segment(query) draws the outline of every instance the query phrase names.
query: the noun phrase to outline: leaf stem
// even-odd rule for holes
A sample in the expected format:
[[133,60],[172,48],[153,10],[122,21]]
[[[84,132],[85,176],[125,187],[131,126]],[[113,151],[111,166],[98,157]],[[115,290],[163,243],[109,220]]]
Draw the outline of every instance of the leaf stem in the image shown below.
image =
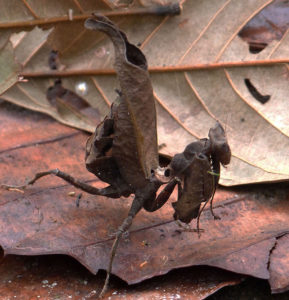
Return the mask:
[[[129,9],[122,9],[107,11],[98,11],[99,14],[109,17],[116,16],[141,15],[149,14],[158,15],[176,15],[180,13],[182,8],[178,2],[177,4],[160,6],[144,7]],[[39,18],[30,20],[10,22],[6,22],[0,23],[0,29],[5,28],[31,27],[42,25],[52,25],[56,23],[76,21],[86,20],[86,19],[91,17],[92,13],[91,11],[90,13],[86,13],[78,15],[74,15],[72,20],[69,15],[47,18]],[[31,14],[36,18],[36,15],[32,13],[30,9]]]
[[[289,63],[289,57],[284,59],[272,59],[268,60],[246,61],[223,62],[204,64],[189,65],[171,66],[158,66],[149,68],[149,72],[153,73],[172,72],[181,72],[197,70],[206,70],[222,68],[246,67],[259,66],[267,66],[279,64],[285,64]],[[48,71],[24,72],[26,71],[20,73],[19,76],[23,76],[25,78],[48,77],[58,77],[81,76],[106,75],[111,75],[116,74],[114,69],[89,69],[85,70],[81,69],[73,70],[66,70],[60,71],[54,70]]]

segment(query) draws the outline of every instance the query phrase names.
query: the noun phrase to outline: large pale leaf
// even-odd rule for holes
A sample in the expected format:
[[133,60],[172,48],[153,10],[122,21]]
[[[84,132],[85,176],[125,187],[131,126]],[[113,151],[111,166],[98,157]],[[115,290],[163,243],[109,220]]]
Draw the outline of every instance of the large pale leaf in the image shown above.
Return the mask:
[[[145,15],[118,16],[113,19],[128,36],[133,43],[139,44],[147,57],[152,75],[152,81],[158,106],[158,135],[162,153],[172,155],[183,150],[186,144],[200,137],[204,137],[217,118],[225,125],[233,154],[232,162],[228,169],[222,171],[221,184],[228,185],[285,180],[289,178],[288,161],[288,142],[289,123],[287,115],[288,109],[288,66],[279,63],[288,62],[289,36],[285,34],[281,41],[274,41],[257,55],[249,52],[247,43],[237,36],[243,26],[272,1],[257,0],[244,3],[236,0],[228,1],[186,1],[183,5],[183,13],[179,16],[169,17]],[[94,129],[86,118],[79,117],[75,119],[75,113],[66,114],[66,120],[46,101],[46,90],[52,83],[50,76],[62,77],[64,86],[73,91],[79,82],[85,82],[87,86],[86,100],[103,115],[107,112],[108,104],[115,99],[114,89],[117,85],[112,69],[113,51],[111,44],[102,34],[84,30],[83,23],[76,18],[69,22],[54,22],[55,29],[50,33],[47,41],[33,51],[26,62],[23,72],[29,79],[28,83],[19,84],[3,94],[4,99],[32,109],[44,112],[67,124],[91,131]],[[60,52],[61,71],[50,71],[47,62],[51,49],[56,49]],[[248,90],[244,81],[247,77],[261,94],[272,96],[266,104],[259,103]],[[140,5],[137,1],[126,10],[132,12]],[[32,9],[36,10],[37,5],[31,0],[30,5]],[[87,13],[90,9],[77,0]],[[106,5],[106,13],[114,7]],[[46,77],[40,80],[39,76]]]

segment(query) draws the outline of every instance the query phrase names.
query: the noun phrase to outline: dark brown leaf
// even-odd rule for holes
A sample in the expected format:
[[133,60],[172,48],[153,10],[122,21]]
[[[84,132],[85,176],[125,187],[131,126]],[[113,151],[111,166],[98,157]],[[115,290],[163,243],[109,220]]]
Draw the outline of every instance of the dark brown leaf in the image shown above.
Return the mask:
[[214,259],[207,265],[219,267],[223,269],[234,271],[234,272],[244,274],[248,274],[255,277],[265,279],[270,279],[270,274],[268,268],[268,264],[263,263],[267,261],[269,264],[270,258],[270,252],[273,248],[275,244],[276,238],[271,238],[252,245],[238,251],[230,254],[226,256]]
[[[205,229],[199,240],[195,233],[182,231],[172,219],[173,210],[169,203],[155,213],[141,212],[133,224],[129,237],[121,241],[114,264],[113,273],[130,283],[135,283],[147,278],[165,273],[174,268],[193,265],[213,265],[230,270],[268,279],[267,266],[270,260],[270,274],[274,267],[274,286],[278,286],[288,271],[288,265],[280,259],[274,260],[274,251],[282,251],[282,242],[271,252],[273,240],[288,231],[289,217],[287,213],[289,209],[288,190],[281,186],[279,191],[269,186],[243,191],[219,191],[216,195],[216,211],[223,219],[214,222],[209,211],[205,211],[201,219],[201,228]],[[77,198],[68,195],[74,190],[77,196],[78,191],[57,178],[52,177],[47,180],[42,179],[34,186],[27,189],[24,193],[1,191],[0,219],[1,227],[0,244],[6,254],[38,255],[43,254],[66,254],[74,257],[94,273],[106,267],[113,234],[126,215],[131,202],[130,198],[117,200],[83,194],[78,208],[76,204]],[[24,117],[19,113],[7,110],[2,103],[0,119],[7,125],[1,131],[1,140],[7,140],[7,131],[11,136],[14,130],[19,138],[8,141],[1,147],[0,162],[0,183],[22,184],[25,177],[31,178],[37,171],[58,167],[83,180],[89,180],[97,186],[101,185],[94,176],[86,171],[83,158],[86,135],[57,124],[42,116],[32,114],[34,120]],[[33,137],[29,134],[33,127]],[[64,128],[66,134],[60,134]]]

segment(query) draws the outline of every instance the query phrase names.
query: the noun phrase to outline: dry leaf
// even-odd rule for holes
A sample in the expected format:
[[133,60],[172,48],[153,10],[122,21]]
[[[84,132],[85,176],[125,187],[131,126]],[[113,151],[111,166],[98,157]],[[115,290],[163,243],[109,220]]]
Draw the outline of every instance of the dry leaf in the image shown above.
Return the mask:
[[[222,171],[221,184],[230,185],[287,180],[289,175],[287,150],[289,145],[288,101],[284,101],[288,94],[288,66],[279,62],[288,62],[288,33],[279,41],[274,41],[257,55],[249,52],[247,44],[237,35],[244,25],[272,1],[259,0],[244,4],[236,0],[228,1],[210,1],[184,1],[182,15],[172,17],[145,15],[133,15],[140,6],[138,0],[128,7],[129,16],[124,14],[121,8],[114,11],[106,5],[109,1],[101,2],[106,13],[115,12],[118,16],[113,19],[128,36],[133,43],[139,43],[148,60],[158,108],[158,135],[163,154],[170,155],[183,151],[185,145],[200,137],[205,137],[217,118],[225,125],[233,154],[232,162],[229,168]],[[23,73],[29,78],[29,82],[19,84],[3,94],[4,99],[35,110],[47,113],[63,123],[93,132],[93,127],[85,118],[81,118],[68,110],[65,119],[49,106],[45,97],[46,89],[53,83],[48,78],[56,75],[62,78],[63,86],[74,92],[79,82],[87,84],[86,99],[91,106],[97,108],[102,115],[106,114],[110,103],[116,98],[114,90],[117,86],[114,75],[101,75],[105,73],[112,74],[113,49],[108,40],[99,33],[95,39],[95,34],[84,29],[83,22],[75,18],[69,22],[61,22],[50,19],[50,26],[55,26],[48,39],[32,51],[26,64]],[[63,71],[50,72],[47,62],[51,49],[59,50],[61,63],[64,67]],[[248,78],[261,95],[270,95],[270,99],[266,104],[262,104],[251,94],[245,83]],[[83,11],[87,12],[92,8],[79,1]],[[38,12],[40,8],[32,1],[29,8]],[[54,11],[48,6],[47,13],[51,17]],[[79,9],[80,18],[86,17]],[[27,18],[22,17],[22,21],[26,24]],[[11,23],[10,30],[17,27]],[[26,52],[26,46],[21,51]],[[61,12],[65,13],[66,7]],[[25,42],[26,36],[21,41]]]
[[[222,219],[216,222],[207,209],[201,217],[201,228],[205,230],[199,240],[196,233],[183,231],[173,220],[173,208],[168,204],[155,213],[140,212],[131,229],[129,236],[121,241],[112,272],[131,284],[154,276],[167,273],[171,269],[194,265],[208,265],[215,266],[236,272],[270,280],[272,291],[283,291],[289,289],[286,235],[289,229],[288,200],[288,189],[286,185],[234,190],[221,190],[216,194],[215,211]],[[42,180],[22,193],[15,191],[1,191],[0,210],[1,229],[0,242],[5,254],[37,255],[44,254],[66,254],[75,258],[94,273],[106,267],[109,257],[109,251],[114,238],[113,234],[127,213],[131,202],[130,198],[118,200],[83,194],[78,206],[76,197],[70,197],[68,193],[76,190],[58,178],[52,176],[47,180]],[[58,167],[78,178],[92,183],[98,187],[103,184],[95,180],[94,176],[85,170],[83,158],[86,135],[73,129],[64,127],[38,114],[9,111],[2,105],[0,112],[0,120],[8,125],[0,131],[1,140],[6,142],[0,148],[0,182],[22,184],[25,177],[31,178],[36,171]]]

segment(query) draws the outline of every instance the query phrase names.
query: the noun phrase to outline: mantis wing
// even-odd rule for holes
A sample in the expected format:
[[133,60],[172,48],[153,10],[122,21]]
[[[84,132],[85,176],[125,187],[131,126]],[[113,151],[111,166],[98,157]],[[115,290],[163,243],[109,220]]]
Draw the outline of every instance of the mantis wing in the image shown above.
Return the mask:
[[85,23],[86,28],[101,31],[108,35],[113,43],[115,51],[115,67],[121,87],[120,100],[114,120],[114,137],[112,149],[112,154],[117,164],[124,179],[135,188],[142,188],[146,183],[146,179],[150,178],[151,174],[158,166],[158,155],[155,102],[152,87],[147,69],[147,63],[144,54],[135,46],[129,43],[125,34],[119,30],[116,26],[105,17],[96,15],[95,14],[94,18],[88,19]]

